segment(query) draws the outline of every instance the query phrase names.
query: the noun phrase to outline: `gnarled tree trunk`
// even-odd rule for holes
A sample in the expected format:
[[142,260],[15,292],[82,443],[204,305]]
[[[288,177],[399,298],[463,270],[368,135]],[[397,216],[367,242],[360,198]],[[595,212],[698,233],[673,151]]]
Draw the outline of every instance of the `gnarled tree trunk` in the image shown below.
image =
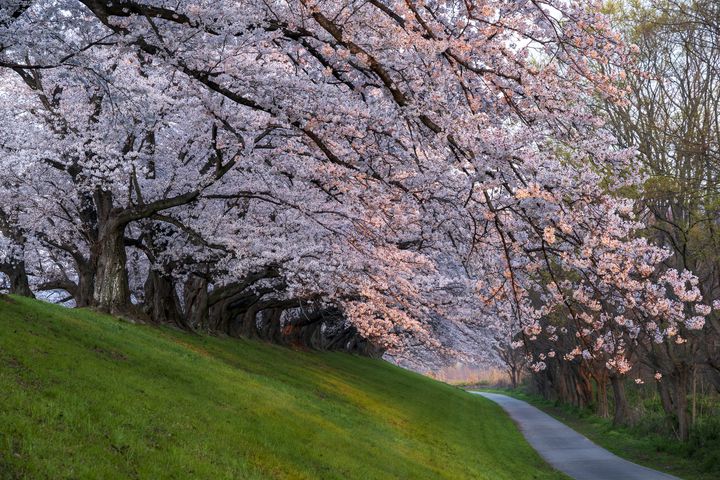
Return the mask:
[[5,273],[10,281],[9,289],[9,293],[16,295],[34,298],[34,295],[29,285],[29,281],[24,262],[20,261],[21,262],[8,263],[0,265],[0,272]]
[[149,273],[144,286],[145,300],[145,310],[154,323],[163,324],[172,324],[184,329],[189,329],[189,325],[187,324],[180,308],[180,302],[175,288],[175,284],[169,276],[155,270],[151,269]]
[[70,292],[74,296],[76,307],[85,307],[92,306],[94,302],[93,298],[95,285],[95,267],[90,263],[83,265],[78,265],[78,281],[77,288],[74,292]]
[[98,241],[97,265],[93,297],[94,305],[104,311],[121,314],[127,313],[130,305],[130,295],[127,268],[126,267],[127,258],[124,241],[124,226],[110,220],[102,227]]
[[184,307],[183,311],[186,324],[195,329],[206,330],[209,328],[208,321],[209,309],[208,296],[208,283],[206,279],[196,275],[192,275],[186,280],[183,291]]

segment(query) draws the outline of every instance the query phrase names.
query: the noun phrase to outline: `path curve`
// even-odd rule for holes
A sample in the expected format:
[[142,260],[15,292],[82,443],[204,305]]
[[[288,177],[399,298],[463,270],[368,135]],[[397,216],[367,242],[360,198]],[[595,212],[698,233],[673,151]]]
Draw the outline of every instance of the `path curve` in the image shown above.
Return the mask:
[[481,392],[470,392],[480,395],[497,403],[505,410],[518,425],[527,440],[550,465],[577,480],[679,480],[678,478],[633,463],[623,459],[598,446],[566,425],[527,403],[523,401],[500,394]]

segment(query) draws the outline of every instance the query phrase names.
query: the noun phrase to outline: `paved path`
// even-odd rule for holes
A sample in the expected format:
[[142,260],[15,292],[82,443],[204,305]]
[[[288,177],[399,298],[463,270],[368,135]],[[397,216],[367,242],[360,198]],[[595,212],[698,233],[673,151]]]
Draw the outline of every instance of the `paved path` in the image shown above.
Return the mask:
[[550,465],[577,480],[680,480],[675,477],[627,461],[596,445],[586,438],[559,421],[523,401],[499,394],[480,392],[472,392],[483,396],[499,404],[519,426],[526,439]]

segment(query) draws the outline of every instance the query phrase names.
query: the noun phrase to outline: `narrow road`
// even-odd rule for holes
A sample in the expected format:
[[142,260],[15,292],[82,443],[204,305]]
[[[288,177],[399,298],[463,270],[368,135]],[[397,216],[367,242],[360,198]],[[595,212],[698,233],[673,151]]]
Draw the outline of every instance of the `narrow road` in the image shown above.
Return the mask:
[[499,394],[480,392],[470,392],[480,395],[497,403],[505,410],[517,424],[527,440],[550,465],[577,480],[679,480],[678,478],[633,463],[623,459],[598,446],[561,422],[523,401]]

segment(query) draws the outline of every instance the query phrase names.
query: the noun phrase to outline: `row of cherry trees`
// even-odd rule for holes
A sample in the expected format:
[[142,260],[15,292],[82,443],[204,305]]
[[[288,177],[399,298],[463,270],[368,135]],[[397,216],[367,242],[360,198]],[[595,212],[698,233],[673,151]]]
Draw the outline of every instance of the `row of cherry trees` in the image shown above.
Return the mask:
[[290,0],[277,2],[196,0],[11,0],[0,11],[0,93],[2,264],[14,292],[62,291],[77,304],[132,316],[140,315],[190,328],[326,345],[336,343],[398,354],[417,346],[452,349],[455,342],[441,332],[482,332],[490,351],[494,340],[519,332],[525,357],[533,370],[544,371],[569,327],[574,333],[567,358],[598,362],[614,376],[632,371],[632,354],[643,340],[685,339],[704,328],[707,307],[692,273],[663,266],[670,253],[637,234],[643,226],[635,204],[620,194],[644,180],[633,169],[634,150],[620,148],[593,104],[598,100],[622,106],[627,90],[622,83],[633,52],[600,11],[600,2],[487,0]]

